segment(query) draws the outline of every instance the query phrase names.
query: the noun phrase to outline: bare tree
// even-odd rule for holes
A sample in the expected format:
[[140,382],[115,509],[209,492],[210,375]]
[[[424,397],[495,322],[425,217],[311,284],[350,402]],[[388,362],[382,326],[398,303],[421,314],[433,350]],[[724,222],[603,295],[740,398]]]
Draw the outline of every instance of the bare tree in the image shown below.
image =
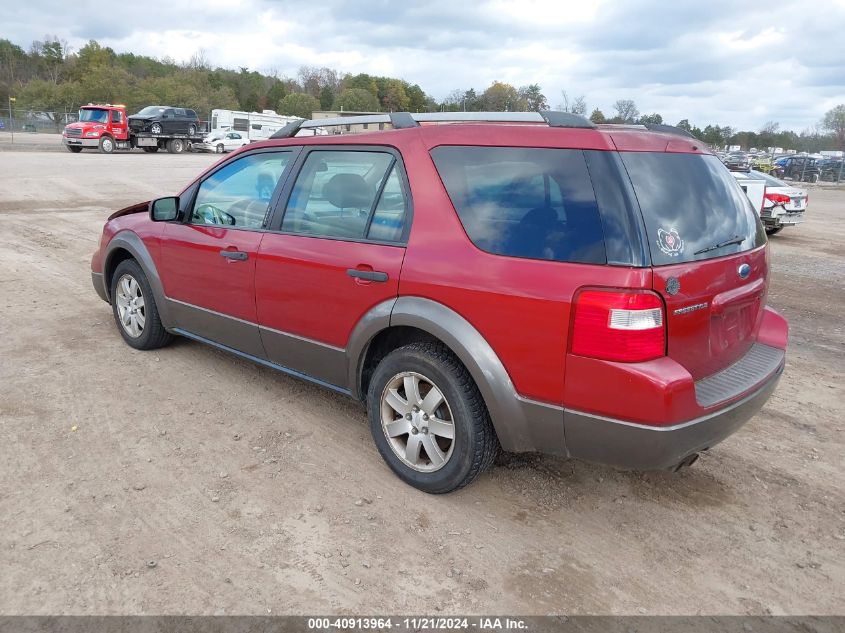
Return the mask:
[[634,101],[632,100],[626,99],[624,100],[617,100],[613,106],[616,111],[616,119],[621,123],[633,123],[639,115],[639,112]]
[[572,103],[571,110],[572,113],[584,116],[587,111],[587,105],[586,100],[584,95],[575,98]]
[[558,106],[559,111],[582,115],[586,115],[587,109],[586,97],[583,95],[570,99],[566,90],[561,90],[562,101]]
[[192,55],[187,64],[187,68],[194,70],[210,70],[211,65],[207,55],[207,51],[203,48],[198,48]]

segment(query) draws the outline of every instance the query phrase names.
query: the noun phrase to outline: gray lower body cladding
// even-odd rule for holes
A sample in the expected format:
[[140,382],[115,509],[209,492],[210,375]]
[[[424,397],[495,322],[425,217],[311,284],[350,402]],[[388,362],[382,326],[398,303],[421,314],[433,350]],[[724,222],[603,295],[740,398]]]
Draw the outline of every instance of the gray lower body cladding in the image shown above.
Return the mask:
[[91,274],[92,279],[92,283],[97,294],[103,301],[110,303],[107,289],[106,288],[103,273],[93,272]]
[[784,366],[782,362],[774,373],[765,380],[755,391],[738,401],[703,417],[684,423],[666,427],[659,427],[636,424],[569,410],[564,412],[564,425],[567,449],[570,456],[632,470],[652,470],[672,468],[689,455],[712,447],[733,433],[758,412],[769,398],[782,374]]

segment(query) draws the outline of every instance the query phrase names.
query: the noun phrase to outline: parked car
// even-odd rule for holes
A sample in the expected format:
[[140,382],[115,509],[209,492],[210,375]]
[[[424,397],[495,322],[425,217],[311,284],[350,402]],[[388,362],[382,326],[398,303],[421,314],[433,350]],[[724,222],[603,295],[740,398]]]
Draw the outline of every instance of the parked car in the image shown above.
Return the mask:
[[773,235],[779,232],[786,226],[794,226],[803,222],[809,198],[808,193],[804,190],[797,188],[770,175],[753,170],[746,174],[742,173],[734,173],[742,187],[744,181],[762,181],[763,187],[761,195],[752,194],[750,186],[745,186],[746,193],[759,213],[767,234]]
[[200,123],[198,115],[194,110],[167,106],[147,106],[137,113],[128,117],[130,131],[136,132],[148,132],[154,134],[184,134],[192,136],[200,131]]
[[748,154],[741,152],[735,152],[728,155],[724,161],[724,164],[732,171],[749,171],[751,168]]
[[241,133],[233,131],[219,131],[208,134],[201,143],[195,143],[192,147],[196,150],[220,153],[229,152],[249,144],[249,139],[244,137]]
[[785,160],[775,175],[780,178],[787,178],[807,182],[818,182],[820,179],[821,170],[819,166],[821,159],[809,156],[793,156]]
[[819,162],[818,164],[820,180],[824,181],[835,182],[842,180],[845,180],[845,167],[842,159],[832,158],[834,159],[825,159]]
[[[787,322],[766,304],[769,270],[765,229],[734,178],[700,142],[675,129],[600,127],[575,114],[540,113],[396,113],[367,116],[364,121],[392,123],[392,131],[296,138],[301,129],[356,123],[353,117],[290,123],[269,141],[244,147],[207,170],[178,194],[124,208],[109,217],[92,261],[92,281],[99,296],[111,304],[118,331],[130,347],[146,350],[162,347],[179,334],[360,400],[367,408],[374,444],[398,477],[427,493],[444,493],[468,484],[491,464],[497,451],[543,451],[632,469],[681,468],[739,428],[768,398],[784,370]],[[501,125],[486,118],[538,124]],[[442,120],[459,121],[451,125],[419,125]]]

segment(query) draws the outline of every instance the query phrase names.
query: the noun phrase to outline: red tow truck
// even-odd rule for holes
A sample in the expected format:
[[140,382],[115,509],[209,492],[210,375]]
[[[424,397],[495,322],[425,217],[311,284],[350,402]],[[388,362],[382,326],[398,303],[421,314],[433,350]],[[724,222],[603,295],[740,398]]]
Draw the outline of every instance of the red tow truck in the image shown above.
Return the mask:
[[70,152],[79,153],[85,148],[98,149],[103,153],[109,154],[117,150],[130,150],[137,147],[147,152],[156,152],[161,149],[173,153],[179,153],[190,150],[193,143],[202,141],[203,133],[187,134],[136,132],[129,129],[127,113],[125,105],[99,104],[89,104],[80,108],[78,121],[65,126],[62,136],[62,142]]

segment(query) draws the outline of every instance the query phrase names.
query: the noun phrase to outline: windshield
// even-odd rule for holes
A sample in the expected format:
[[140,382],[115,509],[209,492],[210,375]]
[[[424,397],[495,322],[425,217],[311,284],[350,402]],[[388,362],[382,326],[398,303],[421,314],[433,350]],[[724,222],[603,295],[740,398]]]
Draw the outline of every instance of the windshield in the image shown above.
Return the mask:
[[[750,202],[734,178],[717,157],[711,155],[645,152],[619,152],[630,178],[645,221],[653,265],[672,264],[723,256],[752,249],[765,243],[765,233],[759,219]],[[712,250],[702,250],[737,238],[738,242]]]
[[88,122],[107,123],[108,119],[108,110],[100,109],[80,109],[79,114],[79,122]]
[[776,187],[791,187],[788,184],[768,174],[767,174],[753,170],[746,174],[748,178],[765,181],[768,185]]
[[148,106],[139,111],[138,115],[148,116],[163,113],[165,108],[160,106]]

